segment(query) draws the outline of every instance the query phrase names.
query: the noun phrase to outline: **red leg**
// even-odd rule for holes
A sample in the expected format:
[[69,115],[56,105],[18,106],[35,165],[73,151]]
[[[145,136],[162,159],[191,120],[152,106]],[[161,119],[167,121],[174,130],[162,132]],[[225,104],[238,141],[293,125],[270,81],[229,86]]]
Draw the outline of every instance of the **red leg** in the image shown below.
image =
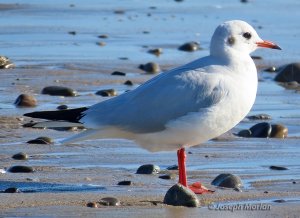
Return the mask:
[[188,186],[187,182],[186,169],[185,161],[186,159],[185,148],[182,148],[177,151],[178,161],[179,179],[179,183],[186,187],[189,187],[193,192],[197,194],[211,193],[214,191],[209,190],[203,186],[200,182],[193,183],[193,184]]

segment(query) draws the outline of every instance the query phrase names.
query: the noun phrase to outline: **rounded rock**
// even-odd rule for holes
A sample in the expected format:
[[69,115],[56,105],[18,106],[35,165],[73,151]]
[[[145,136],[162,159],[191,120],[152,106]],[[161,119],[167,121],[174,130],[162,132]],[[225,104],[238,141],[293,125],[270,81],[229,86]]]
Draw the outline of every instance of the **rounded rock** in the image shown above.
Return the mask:
[[10,60],[9,58],[4,56],[0,56],[0,69],[7,69],[14,68],[15,66]]
[[221,174],[216,177],[211,183],[212,185],[222,187],[228,188],[232,188],[236,189],[237,188],[239,189],[243,185],[241,180],[240,177],[237,176],[232,174],[227,174],[227,173],[225,174]]
[[160,171],[160,167],[156,165],[150,164],[145,164],[147,165],[143,165],[138,168],[136,174],[158,174]]
[[118,71],[115,71],[111,73],[111,75],[124,76],[126,76],[126,73]]
[[52,144],[53,142],[53,140],[51,138],[47,137],[38,137],[38,138],[31,140],[27,141],[28,144]]
[[255,115],[248,116],[246,117],[250,120],[269,120],[273,118],[269,115],[267,114],[257,114]]
[[191,52],[196,51],[200,49],[199,43],[195,42],[187,42],[180,46],[179,47],[178,49],[182,51],[184,51]]
[[10,167],[8,170],[9,172],[14,173],[30,173],[34,172],[33,168],[28,166],[12,166],[14,167]]
[[11,157],[14,159],[19,160],[27,160],[28,159],[28,155],[22,152],[15,154]]
[[140,65],[139,68],[144,71],[150,74],[155,74],[160,72],[161,71],[160,66],[156,63],[152,62],[148,62],[150,63],[142,64]]
[[133,86],[133,82],[129,80],[128,80],[124,82],[124,85]]
[[270,124],[266,122],[261,122],[263,123],[259,123],[255,125],[250,128],[251,133],[251,137],[262,138],[268,138],[270,136],[272,129],[272,128],[271,124]]
[[99,34],[98,38],[108,38],[108,35],[104,34],[100,35]]
[[77,93],[76,91],[72,89],[67,87],[57,86],[50,86],[43,88],[42,93],[42,94],[46,94],[54,96],[58,96],[73,97],[77,95]]
[[275,165],[268,167],[272,170],[288,170],[288,168],[280,166],[273,166]]
[[98,206],[96,202],[89,202],[85,205],[88,207],[93,208],[98,208]]
[[26,94],[21,94],[21,96],[20,94],[16,100],[15,100],[14,104],[18,107],[33,107],[37,106],[37,100],[33,96]]
[[167,192],[164,198],[163,203],[169,205],[177,206],[194,207],[199,207],[200,205],[200,203],[198,199],[196,194],[192,191],[186,187],[180,184],[176,184],[170,188]]
[[148,53],[153,54],[157,56],[161,55],[163,51],[163,49],[161,48],[154,48],[156,49],[152,49],[148,50]]
[[168,180],[175,179],[175,175],[173,174],[163,174],[165,175],[160,175],[159,178],[161,179]]
[[281,68],[281,69],[276,76],[274,80],[278,82],[287,82],[298,81],[296,82],[300,83],[300,63],[293,63],[286,65],[282,67]]
[[273,67],[270,67],[264,70],[264,71],[269,72],[271,72],[272,73],[277,71],[277,68],[275,66],[271,66]]
[[176,165],[174,165],[167,167],[167,170],[178,170],[178,165],[174,164]]
[[104,97],[108,97],[117,96],[117,91],[113,89],[107,89],[103,90],[100,90],[96,92],[96,95],[99,95]]
[[56,108],[59,110],[64,110],[68,109],[68,106],[66,105],[60,105]]
[[286,138],[288,135],[288,128],[283,125],[279,124],[274,124],[273,126],[272,124],[272,129],[270,137],[273,138]]
[[11,187],[6,189],[5,188],[4,193],[20,193],[21,192],[18,188],[14,187]]
[[116,198],[112,197],[104,197],[106,198],[102,198],[99,203],[102,205],[107,206],[119,206],[121,205],[120,201]]
[[126,180],[118,182],[118,185],[128,186],[132,185],[132,181]]

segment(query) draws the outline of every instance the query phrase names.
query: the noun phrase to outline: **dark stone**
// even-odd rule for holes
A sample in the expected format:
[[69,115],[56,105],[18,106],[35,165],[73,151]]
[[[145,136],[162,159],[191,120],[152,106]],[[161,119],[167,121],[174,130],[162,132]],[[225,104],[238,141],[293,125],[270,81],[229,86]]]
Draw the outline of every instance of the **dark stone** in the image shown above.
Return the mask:
[[161,55],[163,51],[162,48],[154,48],[156,49],[152,49],[148,50],[148,53],[153,54],[157,56]]
[[251,56],[252,59],[257,60],[262,60],[262,57],[260,56]]
[[280,166],[270,166],[269,168],[272,170],[288,170],[288,168]]
[[270,137],[273,138],[286,138],[288,134],[288,128],[283,125],[278,124],[274,124],[273,126],[272,124],[272,129]]
[[69,31],[68,33],[71,35],[76,35],[78,33],[75,31]]
[[150,62],[146,64],[142,64],[138,67],[142,70],[150,74],[160,73],[159,72],[161,71],[159,66],[158,64],[153,62]]
[[212,185],[221,187],[232,188],[239,188],[243,185],[241,180],[240,177],[237,176],[232,174],[227,174],[221,174],[216,177],[211,183]]
[[270,193],[268,191],[264,191],[265,195],[266,194]]
[[14,104],[18,107],[33,107],[37,106],[37,101],[33,96],[26,94],[21,94],[21,96],[20,94],[16,100],[15,100]]
[[60,105],[56,108],[59,110],[64,110],[68,109],[68,106],[66,105]]
[[164,175],[160,175],[159,178],[162,179],[168,180],[176,178],[175,177],[175,175],[173,174],[166,174]]
[[200,205],[199,201],[196,194],[186,187],[180,184],[176,184],[170,188],[165,195],[163,203],[169,205],[177,206],[194,207],[199,207]]
[[110,74],[112,75],[125,76],[126,76],[126,73],[118,71],[115,71]]
[[93,208],[98,208],[98,206],[96,202],[89,202],[85,205],[88,207]]
[[300,63],[293,63],[283,66],[276,76],[274,80],[278,82],[287,82],[298,81],[296,82],[300,83]]
[[294,181],[293,180],[292,184],[296,184],[298,182]]
[[128,80],[124,82],[124,85],[133,86],[133,82],[129,80]]
[[14,159],[19,160],[27,160],[28,159],[28,155],[22,152],[15,154],[11,157]]
[[119,200],[113,197],[104,197],[106,198],[102,198],[99,203],[102,205],[107,206],[120,206],[121,204]]
[[18,188],[14,187],[11,187],[6,189],[5,188],[4,193],[20,193],[21,192]]
[[132,185],[132,181],[126,180],[118,182],[118,185],[128,186]]
[[272,129],[272,128],[271,124],[270,124],[266,122],[261,122],[263,123],[259,123],[255,125],[250,128],[251,133],[251,137],[264,138],[266,138],[270,136]]
[[279,203],[285,203],[287,201],[283,199],[277,199],[279,200],[274,200],[274,202]]
[[105,46],[107,44],[104,42],[97,42],[95,43],[99,46]]
[[268,120],[272,119],[270,115],[266,114],[258,114],[254,115],[248,116],[246,117],[250,120]]
[[30,173],[34,172],[33,168],[28,166],[12,166],[14,167],[10,167],[8,170],[9,172],[14,173]]
[[9,58],[4,56],[0,56],[0,69],[7,69],[14,68],[15,66],[9,59]]
[[38,138],[31,140],[27,141],[28,144],[52,144],[53,142],[53,140],[51,138],[47,137],[38,137]]
[[108,35],[104,34],[100,35],[99,34],[98,38],[108,38]]
[[49,87],[45,87],[42,91],[42,94],[46,94],[56,96],[57,96],[74,97],[75,95],[76,97],[77,93],[76,91],[72,89],[67,87],[57,86],[47,86]]
[[178,49],[182,51],[184,51],[191,52],[196,51],[200,49],[199,43],[195,42],[188,42],[180,46],[179,47]]
[[275,66],[271,66],[273,67],[270,67],[264,70],[264,71],[269,72],[271,72],[272,73],[277,71],[277,68]]
[[100,90],[96,92],[96,95],[100,95],[104,97],[107,97],[116,96],[117,94],[116,90],[112,89],[106,89],[104,90]]
[[114,13],[117,14],[125,14],[125,11],[121,9],[117,10],[115,10]]
[[250,130],[241,130],[238,134],[238,136],[243,137],[247,137],[245,138],[251,137],[251,133],[252,134]]
[[143,165],[138,168],[136,174],[156,174],[160,172],[160,167],[156,165],[150,164],[145,164],[147,165]]
[[178,170],[178,165],[173,165],[168,167],[167,166],[167,170]]
[[243,3],[248,3],[248,0],[240,0],[242,4]]

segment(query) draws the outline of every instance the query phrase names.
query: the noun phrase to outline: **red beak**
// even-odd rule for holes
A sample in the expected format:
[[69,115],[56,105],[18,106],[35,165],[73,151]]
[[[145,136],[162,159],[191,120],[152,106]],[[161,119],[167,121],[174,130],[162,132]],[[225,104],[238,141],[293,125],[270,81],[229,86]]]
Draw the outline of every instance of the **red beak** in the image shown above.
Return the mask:
[[273,49],[277,49],[281,50],[281,48],[277,45],[272,42],[268,41],[265,40],[265,41],[255,43],[259,46],[258,47],[270,48]]

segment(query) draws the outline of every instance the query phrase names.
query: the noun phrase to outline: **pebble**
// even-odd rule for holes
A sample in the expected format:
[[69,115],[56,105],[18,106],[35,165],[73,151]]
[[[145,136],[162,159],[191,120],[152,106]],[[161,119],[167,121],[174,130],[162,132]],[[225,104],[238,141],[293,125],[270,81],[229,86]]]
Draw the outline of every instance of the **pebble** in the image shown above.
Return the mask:
[[280,166],[270,166],[269,168],[273,170],[288,170],[288,168]]
[[104,42],[97,42],[95,43],[99,46],[105,46],[107,44]]
[[279,200],[274,200],[274,202],[279,203],[285,203],[287,201],[283,199],[277,199]]
[[88,207],[93,208],[98,208],[98,206],[96,202],[89,202],[85,205]]
[[221,187],[232,188],[239,188],[243,185],[241,180],[240,177],[237,176],[232,174],[226,173],[225,173],[217,176],[211,183],[212,185]]
[[272,124],[272,130],[270,136],[272,138],[286,138],[288,135],[288,128],[283,125],[278,124],[274,124],[273,126]]
[[5,188],[4,193],[21,193],[21,192],[18,188],[14,187],[11,187],[6,189]]
[[271,66],[273,67],[270,67],[264,70],[264,71],[269,72],[271,72],[272,73],[277,71],[277,68],[275,66]]
[[173,179],[175,179],[176,175],[175,177],[175,174],[163,174],[165,175],[160,175],[159,178],[162,179],[168,180]]
[[180,46],[179,47],[178,49],[182,51],[184,51],[191,52],[196,51],[200,49],[199,43],[195,42],[187,42]]
[[15,154],[11,157],[14,159],[19,160],[27,160],[28,159],[28,155],[26,153],[20,152],[20,153]]
[[150,63],[142,64],[140,65],[139,68],[144,71],[150,74],[155,74],[160,72],[161,71],[160,66],[156,63],[152,62],[148,62]]
[[300,63],[293,63],[286,65],[282,67],[281,68],[281,69],[276,76],[274,80],[278,82],[287,82],[298,81],[296,82],[300,83]]
[[57,86],[50,86],[43,88],[42,93],[42,94],[46,94],[56,96],[57,96],[74,97],[75,95],[76,97],[77,93],[76,91],[72,89],[67,87]]
[[163,51],[163,49],[161,48],[154,48],[156,49],[152,49],[148,50],[148,53],[153,54],[157,56],[161,55]]
[[118,182],[118,185],[128,186],[132,185],[132,181],[126,180]]
[[18,165],[19,166],[14,166],[9,168],[8,171],[12,173],[30,173],[34,172],[33,168],[28,166],[24,166]]
[[167,170],[178,170],[178,165],[173,165],[168,167],[167,166]]
[[106,198],[102,198],[99,203],[102,205],[107,206],[119,206],[121,205],[120,201],[116,198],[112,197],[104,197]]
[[133,82],[129,80],[128,80],[124,82],[124,85],[133,86]]
[[250,120],[269,120],[273,118],[269,115],[267,114],[257,114],[255,115],[248,116],[246,117]]
[[0,56],[0,69],[10,69],[15,67],[15,65],[11,62],[9,58],[4,56]]
[[100,35],[99,34],[98,38],[108,38],[108,35],[104,34]]
[[28,144],[52,144],[53,142],[53,140],[51,138],[47,137],[38,137],[38,138],[31,140],[27,141]]
[[156,165],[150,164],[145,164],[147,165],[143,165],[138,168],[136,172],[136,174],[158,174],[160,171],[160,167]]
[[113,89],[106,89],[104,90],[100,90],[96,92],[96,95],[99,95],[105,97],[117,96],[117,91]]
[[124,76],[126,76],[126,73],[118,71],[115,71],[111,73],[111,75]]
[[59,110],[64,110],[68,109],[68,106],[66,105],[60,105],[56,108]]
[[197,197],[197,195],[188,188],[180,184],[176,184],[170,188],[167,192],[164,198],[163,203],[169,205],[177,206],[194,207],[199,207],[200,205],[200,203]]
[[78,33],[75,31],[69,31],[68,33],[71,35],[76,35]]
[[251,137],[262,138],[266,138],[270,136],[272,129],[272,128],[271,124],[270,124],[266,122],[261,122],[263,123],[259,123],[255,125],[250,128],[251,133]]
[[33,107],[37,106],[37,100],[33,96],[26,94],[22,94],[18,96],[14,103],[17,107]]

